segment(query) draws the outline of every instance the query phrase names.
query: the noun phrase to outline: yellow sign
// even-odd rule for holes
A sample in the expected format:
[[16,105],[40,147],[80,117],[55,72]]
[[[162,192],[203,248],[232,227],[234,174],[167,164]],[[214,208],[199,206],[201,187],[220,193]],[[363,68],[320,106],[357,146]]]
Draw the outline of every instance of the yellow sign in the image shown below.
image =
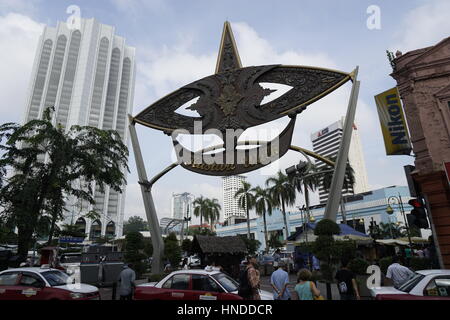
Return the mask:
[[393,88],[374,97],[377,105],[377,109],[385,144],[386,152],[387,155],[409,155],[411,152],[411,145],[408,131],[403,111],[399,92],[397,87]]

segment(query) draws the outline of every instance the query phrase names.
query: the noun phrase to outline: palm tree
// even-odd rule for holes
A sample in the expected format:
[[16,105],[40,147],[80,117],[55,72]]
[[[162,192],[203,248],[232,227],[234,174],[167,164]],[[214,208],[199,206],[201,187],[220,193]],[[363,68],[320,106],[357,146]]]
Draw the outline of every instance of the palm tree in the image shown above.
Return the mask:
[[290,183],[288,176],[279,171],[276,177],[271,177],[266,180],[266,187],[268,187],[272,184],[269,190],[275,206],[282,210],[283,217],[285,228],[285,240],[287,240],[289,233],[286,215],[286,206],[291,206],[295,204],[296,193],[294,185]]
[[213,231],[214,226],[215,222],[219,220],[220,218],[220,214],[221,206],[216,198],[212,198],[214,199],[206,199],[207,207],[208,205],[207,215],[207,219],[209,220],[211,227],[211,231]]
[[264,238],[265,236],[266,250],[269,244],[267,228],[266,217],[266,211],[270,215],[272,214],[273,204],[273,200],[268,189],[263,189],[258,186],[252,189],[254,193],[255,201],[255,207],[257,215],[263,217],[264,229]]
[[202,196],[199,196],[201,197],[195,199],[193,203],[194,209],[193,213],[195,217],[200,217],[200,229],[202,228],[203,220],[203,218],[207,219],[208,215],[208,204],[207,199]]
[[306,211],[309,215],[310,198],[309,195],[309,191],[314,192],[318,188],[320,181],[319,177],[320,175],[318,170],[316,166],[312,163],[305,167],[299,175],[294,176],[291,182],[295,187],[299,193],[304,193]]
[[255,197],[253,193],[252,192],[252,187],[250,183],[243,181],[242,183],[242,187],[236,192],[234,196],[238,201],[238,203],[239,207],[246,210],[247,224],[247,238],[250,239],[250,223],[249,210],[253,208],[254,206]]

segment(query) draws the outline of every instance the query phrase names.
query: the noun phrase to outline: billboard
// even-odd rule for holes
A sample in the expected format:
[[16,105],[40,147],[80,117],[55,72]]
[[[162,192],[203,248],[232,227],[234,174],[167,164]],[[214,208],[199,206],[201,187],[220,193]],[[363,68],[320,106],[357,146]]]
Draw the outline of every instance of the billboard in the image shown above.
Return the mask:
[[385,144],[386,152],[387,155],[410,155],[411,151],[411,144],[403,111],[399,93],[397,87],[396,87],[375,96],[375,99],[381,127]]

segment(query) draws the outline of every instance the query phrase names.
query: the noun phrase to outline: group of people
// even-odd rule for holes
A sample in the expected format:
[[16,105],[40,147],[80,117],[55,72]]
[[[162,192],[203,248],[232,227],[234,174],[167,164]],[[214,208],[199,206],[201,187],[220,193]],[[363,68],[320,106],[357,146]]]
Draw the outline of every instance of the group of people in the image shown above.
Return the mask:
[[[239,280],[240,284],[239,295],[245,299],[250,300],[260,300],[259,290],[260,288],[260,273],[258,269],[257,260],[255,256],[249,256],[247,260],[247,265],[241,273]],[[336,272],[335,279],[341,300],[360,300],[361,298],[355,274],[349,268],[349,261],[342,261],[340,269]],[[293,292],[297,297],[298,300],[323,300],[321,293],[312,277],[312,272],[305,268],[300,270],[297,275],[297,281]],[[270,279],[270,283],[273,290],[273,296],[274,300],[289,300],[294,299],[293,295],[289,289],[289,275],[286,269],[286,265],[283,261],[279,261],[277,270],[273,272]],[[410,279],[414,272],[402,265],[399,256],[394,256],[392,264],[387,268],[386,278],[390,279],[397,288]]]

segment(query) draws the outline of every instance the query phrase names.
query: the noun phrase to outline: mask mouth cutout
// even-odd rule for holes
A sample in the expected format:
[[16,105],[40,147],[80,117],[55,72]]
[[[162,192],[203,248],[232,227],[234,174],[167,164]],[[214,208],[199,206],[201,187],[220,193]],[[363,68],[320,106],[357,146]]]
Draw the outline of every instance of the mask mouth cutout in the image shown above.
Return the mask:
[[[206,147],[200,148],[198,142],[195,151],[191,151],[178,141],[179,136],[173,136],[173,142],[178,164],[191,171],[208,175],[217,176],[232,175],[246,173],[265,166],[279,159],[290,149],[293,133],[295,127],[296,117],[293,117],[281,133],[276,135],[272,140],[268,139],[246,140],[239,141],[245,135],[241,135],[239,140],[235,137],[234,142],[228,142],[232,144],[228,146],[216,135],[217,141],[221,140],[220,144],[211,143]],[[206,135],[184,135],[190,137],[197,136],[198,140]],[[270,123],[263,126],[270,126]]]
[[[282,118],[247,129],[242,133],[234,144],[235,150],[253,150],[263,146],[280,137],[281,133],[288,128],[289,124],[287,118]],[[194,153],[200,153],[206,155],[214,155],[226,151],[224,139],[216,134],[185,134],[179,133],[174,138],[186,151]]]

